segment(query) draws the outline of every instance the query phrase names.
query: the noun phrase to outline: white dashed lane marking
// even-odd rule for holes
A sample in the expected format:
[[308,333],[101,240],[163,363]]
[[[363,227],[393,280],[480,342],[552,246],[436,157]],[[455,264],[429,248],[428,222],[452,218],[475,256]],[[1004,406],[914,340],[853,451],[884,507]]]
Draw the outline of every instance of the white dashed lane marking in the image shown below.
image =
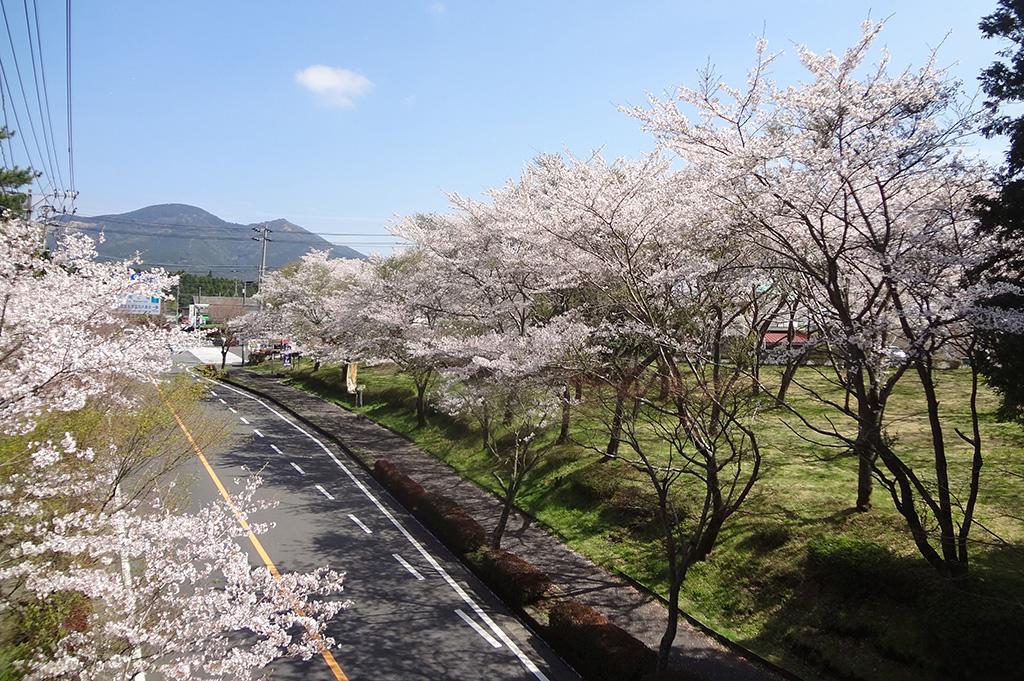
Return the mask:
[[371,530],[360,520],[356,516],[352,514],[348,514],[348,517],[357,525],[367,534],[372,534],[372,530]]
[[392,554],[395,559],[408,571],[418,580],[422,581],[426,578],[413,566],[409,563],[402,557],[398,554]]

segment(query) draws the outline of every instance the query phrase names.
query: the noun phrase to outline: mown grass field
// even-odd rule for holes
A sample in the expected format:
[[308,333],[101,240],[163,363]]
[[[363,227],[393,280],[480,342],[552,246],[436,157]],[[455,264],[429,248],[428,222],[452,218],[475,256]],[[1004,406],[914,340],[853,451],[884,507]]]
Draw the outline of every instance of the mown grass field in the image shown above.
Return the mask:
[[[986,453],[977,517],[992,534],[976,526],[973,531],[973,573],[967,588],[955,589],[939,580],[919,556],[883,488],[876,488],[870,513],[851,512],[856,489],[856,460],[823,444],[808,441],[798,420],[781,409],[764,412],[757,428],[768,466],[742,514],[732,519],[711,559],[692,568],[684,586],[683,608],[706,624],[808,679],[1017,679],[1024,657],[1024,523],[1012,517],[1024,517],[1024,428],[995,420],[996,396],[986,389],[980,396]],[[576,444],[554,447],[521,496],[519,505],[596,562],[620,571],[664,593],[663,564],[642,488],[619,462],[601,462],[599,455]],[[307,364],[287,374],[294,384],[357,411],[401,433],[485,487],[495,488],[478,435],[468,424],[434,413],[427,427],[416,428],[411,381],[388,366],[361,370],[360,380],[367,385],[364,406],[358,409],[344,392],[340,368],[326,365],[313,374]],[[899,449],[921,474],[929,470],[929,437],[922,407],[909,380],[892,404]],[[948,370],[942,376],[940,397],[947,419],[966,430],[971,377],[966,370]],[[600,442],[601,421],[583,407],[574,414],[573,432],[578,441]],[[823,422],[829,412],[796,386],[790,393],[791,404],[811,421]],[[969,454],[950,429],[951,478],[965,481]],[[812,369],[803,369],[797,381],[821,391],[832,390]],[[262,370],[279,371],[278,365],[263,365]]]

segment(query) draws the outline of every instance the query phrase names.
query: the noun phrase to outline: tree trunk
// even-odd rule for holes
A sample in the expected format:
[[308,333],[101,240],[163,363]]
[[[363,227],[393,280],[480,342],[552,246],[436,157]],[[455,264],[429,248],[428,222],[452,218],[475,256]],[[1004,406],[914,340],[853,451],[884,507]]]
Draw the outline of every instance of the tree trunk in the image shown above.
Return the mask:
[[561,402],[561,424],[559,434],[555,444],[563,444],[567,442],[569,434],[571,410],[571,400],[570,385],[566,383]]
[[693,562],[702,561],[706,559],[713,549],[727,516],[724,512],[717,512],[711,515],[698,543],[693,553]]
[[497,524],[492,533],[490,547],[494,550],[499,550],[501,546],[501,541],[514,504],[518,483],[512,482],[505,494],[501,513]]
[[321,361],[318,357],[314,362],[312,370],[314,373],[318,371],[321,365]]
[[782,374],[780,386],[776,398],[776,403],[780,405],[784,403],[786,396],[799,365],[795,360],[787,360],[787,364]]
[[482,441],[481,445],[484,453],[489,453],[491,445],[491,425],[492,419],[489,406],[485,401],[479,421],[481,429],[481,437]]
[[865,404],[866,400],[858,400],[858,433],[853,448],[858,460],[858,473],[857,494],[855,510],[859,512],[868,512],[871,507],[871,498],[873,487],[873,467],[876,455],[871,445],[876,430],[880,430],[880,424],[870,408]]
[[858,451],[858,475],[857,496],[855,510],[859,512],[866,512],[870,510],[871,506],[871,498],[873,486],[873,477],[871,460],[869,458],[870,452]]
[[416,409],[417,427],[423,427],[427,424],[425,409],[425,395],[427,386],[426,382],[416,384],[417,395],[416,400]]
[[666,672],[669,668],[669,657],[672,653],[672,645],[676,639],[676,633],[679,629],[679,592],[682,585],[682,580],[675,579],[669,587],[669,620],[665,628],[665,632],[662,636],[662,641],[657,647],[657,672]]
[[622,428],[622,424],[625,401],[625,389],[620,389],[616,397],[616,402],[610,429],[610,437],[604,457],[606,459],[614,458],[617,454],[619,446]]
[[583,396],[583,379],[578,377],[575,381],[575,394],[574,396],[577,401],[581,400]]

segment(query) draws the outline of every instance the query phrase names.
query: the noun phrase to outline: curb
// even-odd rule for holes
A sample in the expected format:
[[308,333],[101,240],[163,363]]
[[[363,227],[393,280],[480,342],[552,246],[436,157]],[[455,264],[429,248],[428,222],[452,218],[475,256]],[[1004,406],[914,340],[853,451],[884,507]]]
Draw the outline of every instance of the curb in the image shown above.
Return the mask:
[[[801,677],[727,637],[694,617],[681,608],[679,612],[686,621],[706,635],[715,640],[736,655],[758,665],[788,681],[807,681]],[[269,395],[236,380],[229,375],[221,380],[248,391],[270,401],[284,409],[294,417],[333,442],[345,452],[373,477],[372,466],[345,444],[296,412],[289,406]],[[664,605],[668,606],[668,599],[619,569],[608,566],[601,566],[640,592],[653,598]],[[530,623],[539,637],[546,642],[546,638],[538,633],[545,627],[522,608],[512,606],[493,594],[507,607]],[[357,417],[371,422],[415,445],[411,438],[365,416],[346,409]],[[530,514],[516,507],[516,511],[536,522],[557,537],[562,538],[558,532],[549,528]],[[483,583],[475,568],[461,556],[453,552],[453,556]],[[314,398],[345,409],[345,407],[293,386],[289,386]],[[437,460],[457,474],[456,470],[445,462]],[[476,485],[472,480],[459,475],[463,480]],[[493,496],[492,491],[481,488],[485,492]]]

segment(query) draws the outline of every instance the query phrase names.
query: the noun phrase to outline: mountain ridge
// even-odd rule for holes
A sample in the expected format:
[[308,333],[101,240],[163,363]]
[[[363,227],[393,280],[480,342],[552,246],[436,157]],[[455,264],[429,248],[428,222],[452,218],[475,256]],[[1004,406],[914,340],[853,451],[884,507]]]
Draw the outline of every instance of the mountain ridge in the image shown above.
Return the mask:
[[329,250],[337,257],[365,259],[365,255],[349,247],[332,243],[285,218],[247,224],[230,222],[197,206],[179,203],[152,204],[123,213],[88,216],[67,216],[60,221],[64,227],[104,238],[97,243],[97,250],[101,258],[120,259],[131,257],[138,251],[145,264],[194,273],[212,272],[220,276],[249,279],[257,277],[261,255],[261,246],[253,229],[267,224],[271,232],[267,250],[267,269],[276,269],[299,258],[310,249]]

